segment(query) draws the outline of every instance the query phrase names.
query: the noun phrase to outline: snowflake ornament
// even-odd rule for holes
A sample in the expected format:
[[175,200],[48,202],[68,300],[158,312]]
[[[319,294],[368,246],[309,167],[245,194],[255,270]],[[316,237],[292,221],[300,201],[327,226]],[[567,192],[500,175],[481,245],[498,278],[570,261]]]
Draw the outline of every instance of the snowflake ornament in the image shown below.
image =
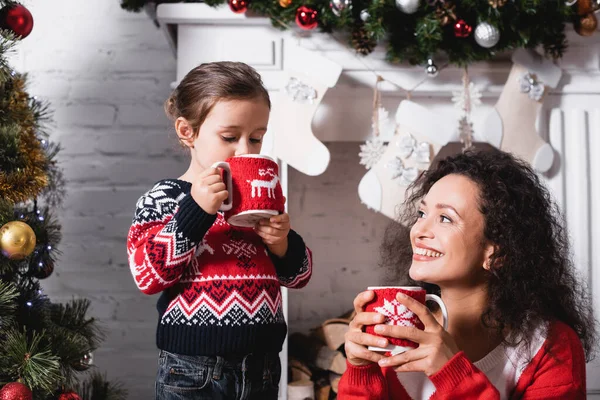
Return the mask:
[[[465,111],[468,106],[471,109],[481,105],[481,100],[482,94],[480,90],[475,86],[473,82],[470,82],[468,85],[466,90],[462,89],[458,91],[453,91],[452,94],[453,94],[452,101],[458,110]],[[470,104],[467,103],[470,99]]]
[[376,137],[366,141],[364,144],[360,145],[360,150],[359,154],[360,160],[360,164],[365,166],[366,169],[370,169],[378,162],[385,151],[387,146],[380,138]]
[[400,303],[395,299],[391,301],[384,299],[384,305],[381,307],[375,307],[375,311],[385,316],[386,320],[385,324],[390,325],[409,326],[413,326],[416,315],[411,311],[404,305]]

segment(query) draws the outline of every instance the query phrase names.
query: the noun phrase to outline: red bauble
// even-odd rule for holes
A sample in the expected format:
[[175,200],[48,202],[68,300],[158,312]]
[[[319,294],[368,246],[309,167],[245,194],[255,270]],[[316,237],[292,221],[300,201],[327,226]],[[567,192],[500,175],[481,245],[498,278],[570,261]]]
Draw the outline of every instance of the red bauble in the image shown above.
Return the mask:
[[30,389],[25,385],[21,383],[17,382],[13,382],[5,385],[0,391],[0,400],[32,400],[32,393]]
[[6,6],[0,10],[0,27],[11,31],[22,38],[27,37],[31,32],[34,24],[32,15],[29,10],[20,4]]
[[296,12],[296,18],[295,18],[297,25],[301,28],[305,30],[310,30],[316,28],[318,24],[317,19],[318,13],[315,9],[305,6],[300,6]]
[[231,10],[235,13],[244,13],[247,11],[248,7],[248,0],[228,0],[228,3]]
[[77,393],[70,391],[68,392],[62,393],[58,398],[58,400],[81,400],[81,398]]
[[464,21],[465,20],[459,19],[454,25],[454,33],[456,37],[460,38],[464,38],[468,37],[471,33],[473,28]]
[[459,19],[454,25],[454,36],[461,38],[465,38],[469,36],[473,30],[472,26],[466,23],[464,19]]

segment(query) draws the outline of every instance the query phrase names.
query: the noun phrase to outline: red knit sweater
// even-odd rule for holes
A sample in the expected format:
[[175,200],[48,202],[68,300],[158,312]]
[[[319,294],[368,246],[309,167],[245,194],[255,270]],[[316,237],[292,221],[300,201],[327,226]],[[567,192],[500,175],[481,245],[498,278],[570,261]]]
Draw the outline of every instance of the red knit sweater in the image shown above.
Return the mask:
[[[547,339],[525,368],[508,399],[538,400],[565,399],[586,399],[586,381],[585,358],[581,342],[575,332],[563,322],[555,322],[550,326]],[[437,373],[429,377],[436,389],[430,400],[452,399],[469,400],[493,400],[500,399],[499,392],[482,372],[469,361],[463,352],[459,352]],[[348,367],[339,384],[338,399],[343,400],[407,400],[411,399],[397,377],[397,373],[391,368],[379,368],[377,363],[362,367],[356,367],[348,363]]]
[[285,257],[280,258],[270,253],[256,232],[250,228],[237,228],[228,224],[221,213],[215,215],[207,214],[190,196],[191,183],[176,179],[162,180],[139,199],[127,242],[130,268],[136,284],[141,291],[147,294],[161,293],[158,305],[157,348],[175,353],[190,355],[239,355],[251,353],[280,352],[287,331],[283,313],[280,286],[299,288],[307,284],[312,272],[312,256],[301,237],[291,229],[288,235],[288,249]]

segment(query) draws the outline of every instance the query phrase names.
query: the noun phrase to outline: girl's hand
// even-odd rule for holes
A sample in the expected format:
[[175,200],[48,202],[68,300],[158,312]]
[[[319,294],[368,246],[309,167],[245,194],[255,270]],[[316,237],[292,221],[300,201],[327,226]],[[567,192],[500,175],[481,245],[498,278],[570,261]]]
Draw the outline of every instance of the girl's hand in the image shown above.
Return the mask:
[[207,213],[212,214],[216,214],[222,204],[228,197],[228,192],[218,169],[214,168],[208,168],[202,172],[194,182],[192,182],[191,194],[196,203]]
[[255,227],[256,233],[260,236],[271,252],[279,257],[284,257],[287,252],[288,244],[288,234],[290,230],[290,219],[289,214],[285,213],[266,219],[261,219]]
[[380,360],[379,365],[383,367],[394,367],[397,372],[422,371],[429,377],[437,372],[460,350],[451,335],[440,325],[427,307],[418,301],[401,293],[397,293],[396,299],[417,315],[424,325],[424,330],[411,327],[384,325],[375,326],[375,332],[386,336],[407,339],[419,344],[418,348],[407,351],[403,353]]
[[349,325],[349,329],[345,336],[345,351],[348,362],[356,366],[362,366],[377,362],[385,357],[381,354],[368,350],[367,346],[387,347],[388,343],[387,339],[369,334],[363,332],[363,326],[370,325],[380,324],[385,321],[385,317],[379,313],[373,312],[364,312],[364,308],[367,303],[373,299],[374,291],[366,291],[357,295],[353,302],[356,315]]

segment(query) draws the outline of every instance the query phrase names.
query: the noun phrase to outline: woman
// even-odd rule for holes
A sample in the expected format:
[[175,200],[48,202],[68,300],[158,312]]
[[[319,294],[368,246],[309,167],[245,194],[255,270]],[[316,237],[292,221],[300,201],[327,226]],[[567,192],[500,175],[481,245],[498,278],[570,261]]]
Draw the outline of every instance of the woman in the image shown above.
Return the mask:
[[[408,273],[413,283],[421,284],[442,297],[449,314],[448,330],[442,328],[439,310],[431,311],[417,301],[399,295],[396,299],[415,313],[425,325],[424,331],[398,326],[385,325],[383,315],[362,311],[374,294],[369,291],[361,293],[354,300],[356,315],[350,326],[345,345],[348,367],[339,384],[339,399],[584,399],[586,390],[585,371],[586,356],[591,357],[595,334],[594,320],[589,299],[583,285],[577,281],[569,255],[568,241],[557,207],[535,173],[527,164],[500,150],[487,151],[471,151],[444,159],[420,176],[413,186],[404,208],[403,222],[409,223],[412,260]],[[386,337],[405,338],[418,343],[419,347],[398,355],[387,356],[367,350],[368,346],[386,347]],[[402,243],[384,246],[388,259],[400,259],[403,251]],[[376,325],[375,331],[382,336],[370,335],[362,331],[366,325]]]

